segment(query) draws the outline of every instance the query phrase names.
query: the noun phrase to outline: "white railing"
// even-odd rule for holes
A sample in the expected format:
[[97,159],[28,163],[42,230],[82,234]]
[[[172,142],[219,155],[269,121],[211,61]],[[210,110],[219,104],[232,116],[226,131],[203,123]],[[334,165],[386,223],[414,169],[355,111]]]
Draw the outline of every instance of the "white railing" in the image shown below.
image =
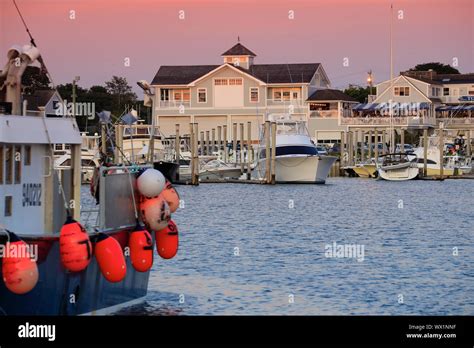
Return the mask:
[[337,118],[339,114],[338,110],[316,110],[310,112],[310,118]]
[[[341,117],[341,125],[374,126],[390,126],[390,117],[378,117],[368,116],[366,117]],[[410,116],[398,116],[393,118],[393,125],[396,126],[434,126],[436,122],[435,118],[422,117]]]
[[451,125],[469,125],[474,126],[474,117],[449,117],[445,118],[439,117],[435,119],[438,123],[443,122],[444,126],[448,127]]
[[190,101],[160,101],[159,106],[160,104],[160,108],[178,108],[182,105],[185,107],[189,107],[190,105]]
[[292,105],[296,107],[302,107],[305,105],[303,100],[301,99],[282,100],[280,99],[267,99],[267,105],[270,106],[276,105],[279,106],[285,106]]

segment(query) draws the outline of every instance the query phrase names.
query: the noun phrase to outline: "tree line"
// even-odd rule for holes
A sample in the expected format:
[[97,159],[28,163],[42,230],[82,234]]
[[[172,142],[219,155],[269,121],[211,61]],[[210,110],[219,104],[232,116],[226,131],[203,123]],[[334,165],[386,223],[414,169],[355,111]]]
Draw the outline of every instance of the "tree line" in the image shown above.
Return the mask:
[[[94,85],[89,88],[82,87],[76,84],[76,102],[85,103],[94,103],[96,113],[105,110],[111,111],[114,122],[125,112],[126,108],[134,107],[142,116],[148,113],[143,105],[143,101],[140,101],[125,77],[113,76],[109,81],[105,81],[103,85]],[[53,88],[47,76],[40,68],[29,66],[26,70],[22,78],[23,90],[23,94],[34,94],[36,90]],[[76,120],[81,131],[87,131],[91,133],[100,131],[98,125],[99,122],[98,117],[91,119],[77,116]],[[68,102],[72,102],[73,86],[71,83],[57,85],[56,88],[62,99]]]

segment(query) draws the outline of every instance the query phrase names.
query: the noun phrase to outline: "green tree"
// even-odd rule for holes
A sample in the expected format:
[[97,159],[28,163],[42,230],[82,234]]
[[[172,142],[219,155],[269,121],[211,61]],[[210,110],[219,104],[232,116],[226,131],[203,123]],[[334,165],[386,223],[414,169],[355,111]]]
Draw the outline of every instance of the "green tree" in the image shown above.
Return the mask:
[[34,94],[35,90],[39,89],[43,89],[50,88],[50,84],[51,84],[47,75],[43,70],[38,67],[32,66],[28,66],[22,76],[22,81],[23,89],[24,93],[29,95]]
[[[354,98],[361,103],[366,103],[368,99],[368,95],[370,94],[369,87],[365,87],[350,85],[349,88],[345,89],[343,92],[348,95]],[[374,93],[375,89],[373,89]]]
[[410,71],[427,71],[431,69],[437,73],[438,74],[460,74],[459,70],[449,65],[438,62],[432,62],[428,63],[425,63],[416,65],[414,68],[410,69]]
[[[73,87],[72,83],[66,83],[68,84],[63,84],[56,86],[57,92],[61,95],[62,99],[68,102],[72,102],[72,91]],[[77,85],[76,86],[76,101],[79,102],[84,102],[86,101],[86,97],[88,90]]]
[[112,96],[115,103],[112,112],[120,115],[124,110],[125,105],[129,104],[133,104],[136,102],[137,98],[136,94],[132,90],[132,88],[124,77],[113,76],[110,81],[105,82],[105,86],[108,93]]

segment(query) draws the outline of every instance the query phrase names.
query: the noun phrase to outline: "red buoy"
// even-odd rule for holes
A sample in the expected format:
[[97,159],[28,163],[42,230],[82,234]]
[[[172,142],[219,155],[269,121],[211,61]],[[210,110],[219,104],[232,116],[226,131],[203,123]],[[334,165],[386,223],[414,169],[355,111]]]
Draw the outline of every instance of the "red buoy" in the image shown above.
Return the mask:
[[165,259],[171,259],[177,254],[179,241],[178,238],[178,230],[176,225],[173,220],[170,220],[167,227],[161,230],[156,233],[156,241],[157,251],[160,256]]
[[8,232],[10,237],[10,241],[6,243],[6,252],[3,258],[2,271],[4,281],[7,288],[15,294],[24,294],[32,290],[37,284],[39,275],[36,261],[30,256],[28,245],[17,237],[14,233]]
[[180,200],[177,192],[171,183],[171,182],[167,181],[164,189],[161,193],[160,196],[162,196],[164,200],[168,203],[171,213],[173,213],[178,209]]
[[99,233],[95,247],[95,256],[101,272],[106,279],[111,282],[119,282],[125,278],[126,274],[126,264],[124,255],[121,247],[117,240],[103,233]]
[[131,263],[135,270],[139,272],[146,272],[152,267],[153,263],[153,241],[151,236],[149,232],[141,226],[137,225],[135,229],[130,235],[129,242]]
[[72,272],[78,272],[84,270],[89,264],[91,257],[92,249],[89,236],[80,223],[69,217],[61,229],[59,239],[60,245],[60,253],[62,265],[68,270]]

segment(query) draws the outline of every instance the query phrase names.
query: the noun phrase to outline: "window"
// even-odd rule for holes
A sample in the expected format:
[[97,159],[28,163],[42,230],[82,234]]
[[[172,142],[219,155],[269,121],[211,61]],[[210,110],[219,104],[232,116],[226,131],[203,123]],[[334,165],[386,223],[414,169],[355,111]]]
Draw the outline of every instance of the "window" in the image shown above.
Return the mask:
[[259,102],[259,89],[254,87],[253,87],[251,88],[250,89],[250,101],[253,102]]
[[300,100],[299,99],[300,93],[300,89],[298,88],[276,88],[274,89],[273,90],[273,100],[278,101]]
[[450,89],[448,88],[443,88],[443,96],[449,96],[450,94]]
[[14,157],[15,163],[14,168],[15,166],[15,174],[14,183],[16,184],[20,184],[21,182],[21,172],[22,166],[21,168],[22,158],[22,150],[21,145],[19,146],[15,146],[15,152]]
[[474,90],[469,90],[468,94],[470,95],[474,95]]
[[4,164],[4,156],[3,145],[0,145],[0,185],[3,184]]
[[395,87],[394,90],[394,95],[397,96],[409,96],[410,94],[410,88],[408,87]]
[[234,79],[235,78],[231,78],[230,80],[229,78],[229,85],[242,85],[242,79],[238,78]]
[[8,146],[6,147],[5,156],[5,173],[6,171],[5,178],[5,183],[8,184],[12,184],[13,161],[13,150],[12,146]]
[[12,196],[5,196],[5,203],[4,212],[4,216],[12,216]]
[[228,85],[228,79],[215,79],[214,82],[215,85]]
[[168,101],[169,99],[169,89],[161,89],[160,92],[160,100],[163,101]]
[[190,92],[189,90],[185,90],[184,92],[183,90],[183,100],[185,101],[189,101],[190,99]]
[[31,165],[31,146],[27,145],[25,147],[24,161],[24,165],[27,166]]
[[182,89],[184,90],[176,89],[178,90],[174,90],[172,96],[173,94],[173,100],[176,101],[189,101],[190,99],[190,93],[189,89]]
[[198,91],[198,103],[206,103],[207,101],[207,89],[205,88],[199,88]]

